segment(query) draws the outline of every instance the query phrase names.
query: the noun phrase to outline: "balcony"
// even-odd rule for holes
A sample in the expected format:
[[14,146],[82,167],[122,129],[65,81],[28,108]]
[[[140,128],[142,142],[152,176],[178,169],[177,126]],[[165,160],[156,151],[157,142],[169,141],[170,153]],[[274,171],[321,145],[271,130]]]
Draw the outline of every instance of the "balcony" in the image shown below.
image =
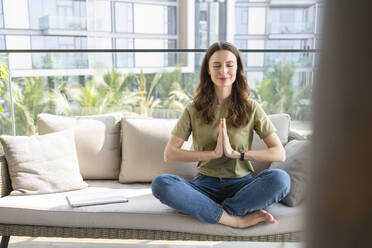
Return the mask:
[[39,28],[42,30],[56,29],[71,30],[86,30],[87,28],[87,21],[86,17],[64,16],[51,16],[47,15],[49,16],[44,16],[39,18]]
[[[187,104],[191,102],[198,83],[200,63],[199,58],[204,56],[205,50],[200,49],[188,50],[171,49],[157,50],[124,50],[65,50],[48,50],[30,51],[26,52],[33,60],[33,67],[28,70],[14,68],[10,68],[11,81],[2,88],[3,92],[0,96],[0,103],[3,109],[0,115],[0,134],[33,135],[36,131],[36,118],[39,113],[48,113],[67,116],[78,115],[91,115],[118,112],[128,116],[141,116],[157,118],[178,118]],[[253,64],[246,65],[245,72],[251,89],[251,97],[257,100],[261,103],[267,114],[273,114],[283,112],[288,113],[292,120],[292,128],[301,133],[306,135],[311,133],[311,118],[310,114],[313,79],[316,69],[314,64],[303,65],[294,63],[285,59],[287,57],[307,57],[318,53],[313,50],[282,51],[278,50],[241,50],[243,58],[264,58],[272,54],[280,54],[274,62],[264,63],[260,66]],[[132,62],[124,63],[124,58],[128,59]],[[24,54],[26,50],[18,52]],[[105,59],[111,63],[104,63]]]

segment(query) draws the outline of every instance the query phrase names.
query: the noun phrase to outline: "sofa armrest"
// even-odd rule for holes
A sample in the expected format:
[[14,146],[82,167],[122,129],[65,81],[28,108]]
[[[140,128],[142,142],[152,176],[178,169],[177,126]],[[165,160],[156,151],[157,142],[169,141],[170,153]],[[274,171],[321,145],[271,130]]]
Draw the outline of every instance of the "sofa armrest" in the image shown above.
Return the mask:
[[7,165],[7,163],[4,155],[1,155],[0,158],[0,198],[5,196],[9,194],[11,190],[11,187],[9,175]]

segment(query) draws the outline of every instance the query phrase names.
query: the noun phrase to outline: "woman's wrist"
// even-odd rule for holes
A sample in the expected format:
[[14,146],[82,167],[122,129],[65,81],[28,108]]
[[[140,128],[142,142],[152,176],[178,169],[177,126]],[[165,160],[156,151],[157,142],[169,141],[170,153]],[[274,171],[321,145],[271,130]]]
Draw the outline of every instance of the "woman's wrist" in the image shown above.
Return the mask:
[[236,159],[240,159],[240,152],[239,152],[235,150],[234,149],[231,155],[231,158]]

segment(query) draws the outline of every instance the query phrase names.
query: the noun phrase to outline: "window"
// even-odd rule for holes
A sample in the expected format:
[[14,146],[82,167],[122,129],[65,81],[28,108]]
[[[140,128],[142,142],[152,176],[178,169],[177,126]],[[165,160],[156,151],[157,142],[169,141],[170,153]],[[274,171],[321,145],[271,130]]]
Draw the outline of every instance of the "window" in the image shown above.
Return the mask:
[[119,2],[115,2],[115,28],[116,32],[128,33],[132,33],[133,31],[133,5],[129,3]]
[[[177,53],[169,53],[165,55],[166,65],[169,66],[175,66],[177,63]],[[177,48],[177,40],[173,39],[169,39],[168,42],[168,48],[170,49]]]
[[246,7],[239,7],[235,8],[235,17],[236,33],[239,34],[248,34],[248,8]]
[[71,0],[32,0],[32,4],[29,4],[30,20],[30,27],[33,29],[56,29],[79,30],[83,30],[87,28],[86,11],[86,5],[85,1]]
[[[98,69],[96,68],[104,69],[108,69],[112,67],[113,59],[113,57],[111,53],[90,53],[89,56],[89,68],[91,68]],[[112,40],[111,38],[101,37],[88,37],[88,47],[91,48],[104,49],[108,49],[112,48]]]
[[29,28],[28,13],[28,7],[27,0],[16,0],[18,1],[10,0],[3,0],[3,10],[7,11],[3,11],[5,28],[27,29]]
[[[71,69],[88,68],[88,59],[87,54],[81,53],[71,53],[67,54],[63,53],[33,53],[32,56],[32,67],[36,69]],[[32,49],[78,49],[87,48],[87,37],[56,36],[31,36],[31,45]]]
[[0,0],[0,28],[4,28],[4,18],[3,7],[2,0]]
[[268,23],[268,32],[272,34],[295,33],[313,33],[313,18],[314,14],[313,11],[314,7],[308,7],[306,8],[270,8],[269,12]]
[[261,7],[260,7],[251,7],[250,9],[249,7],[248,20],[248,34],[265,34],[266,11],[266,9]]
[[88,28],[89,30],[98,31],[103,31],[110,32],[111,30],[111,13],[110,2],[105,0],[95,0],[93,1],[89,1],[87,11],[88,9],[88,20],[89,24]]
[[166,9],[168,9],[167,14],[167,16],[168,32],[166,33],[171,34],[177,34],[177,18],[176,7],[170,6]]
[[[131,67],[135,66],[134,65],[134,54],[132,53],[116,53],[116,66],[120,68]],[[115,41],[115,47],[118,49],[132,49],[133,47],[133,39],[120,38],[116,38]]]
[[[134,33],[161,34],[177,34],[177,18],[176,7],[172,6],[157,5],[141,4],[134,4]],[[151,16],[151,18],[147,17]]]
[[[9,65],[10,69],[31,69],[32,65],[31,60],[31,56],[30,54],[20,53],[13,53],[9,54]],[[11,35],[7,35],[6,38],[6,45],[7,49],[30,49],[30,38],[29,36]]]
[[[285,60],[293,63],[299,66],[310,67],[312,64],[312,58],[313,54],[297,53],[267,53],[265,59],[265,65],[274,65],[282,62]],[[313,46],[311,45],[313,40],[309,39],[298,40],[282,39],[278,39],[276,40],[272,39],[267,41],[267,48],[270,49],[309,49]]]
[[[135,53],[135,67],[163,67],[175,65],[177,57],[173,54],[155,53]],[[135,49],[142,49],[151,47],[152,49],[156,49],[175,48],[177,44],[175,39],[135,39]],[[151,59],[148,58],[151,57]]]
[[323,27],[324,11],[324,7],[322,6],[318,6],[317,11],[317,17],[316,32],[317,34],[321,34],[322,32]]
[[[246,63],[248,67],[263,67],[264,65],[264,53],[250,53],[247,55],[247,59]],[[265,40],[248,40],[248,49],[264,49],[265,42],[263,41]]]

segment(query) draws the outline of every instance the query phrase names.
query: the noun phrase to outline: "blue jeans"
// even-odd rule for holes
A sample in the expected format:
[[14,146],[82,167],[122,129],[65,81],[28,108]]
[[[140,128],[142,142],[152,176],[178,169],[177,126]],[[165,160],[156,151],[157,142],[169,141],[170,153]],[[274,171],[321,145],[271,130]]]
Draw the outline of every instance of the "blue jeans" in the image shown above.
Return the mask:
[[152,194],[163,203],[179,211],[193,216],[203,222],[212,223],[218,223],[224,210],[231,216],[244,216],[257,210],[264,209],[274,203],[278,202],[288,194],[290,189],[290,177],[285,171],[278,169],[268,169],[262,171],[253,177],[251,173],[241,178],[220,178],[207,176],[199,173],[190,181],[175,175],[167,174],[162,174],[156,177],[152,183]]

